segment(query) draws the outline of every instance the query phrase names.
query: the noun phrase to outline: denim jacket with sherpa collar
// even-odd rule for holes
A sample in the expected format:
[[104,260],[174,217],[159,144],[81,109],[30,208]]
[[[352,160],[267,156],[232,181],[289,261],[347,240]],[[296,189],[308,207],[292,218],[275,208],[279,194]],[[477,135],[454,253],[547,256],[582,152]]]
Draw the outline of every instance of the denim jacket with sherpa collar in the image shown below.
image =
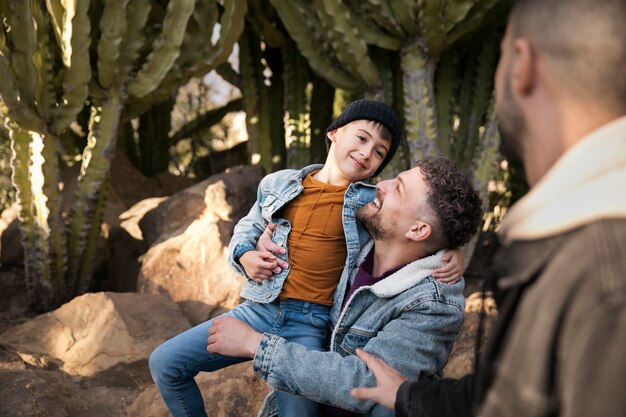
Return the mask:
[[[322,165],[317,164],[308,166],[300,170],[288,169],[275,172],[264,177],[259,185],[257,193],[257,200],[248,214],[237,223],[228,249],[229,253],[229,263],[235,270],[246,276],[244,269],[239,262],[239,258],[244,252],[255,249],[258,240],[269,222],[277,223],[272,240],[287,250],[288,235],[291,229],[291,225],[287,220],[275,217],[275,213],[301,193],[303,189],[302,180],[312,171],[321,169]],[[349,185],[346,191],[343,206],[343,226],[347,248],[347,254],[344,269],[342,276],[348,274],[355,265],[360,248],[369,241],[369,235],[362,225],[356,221],[356,212],[359,208],[372,201],[375,196],[375,185],[359,181]],[[273,279],[257,283],[248,278],[244,284],[240,295],[249,300],[262,303],[268,303],[274,301],[281,291],[284,282],[290,270],[289,268],[275,275]],[[333,303],[341,303],[342,295],[335,292]],[[279,256],[287,262],[288,253]]]
[[[375,377],[355,354],[357,348],[381,358],[409,379],[428,378],[439,378],[451,352],[454,340],[462,325],[465,301],[462,293],[464,284],[463,279],[453,285],[440,283],[432,277],[432,272],[444,264],[441,257],[445,252],[440,250],[437,254],[412,262],[374,285],[359,287],[343,307],[336,303],[331,310],[332,333],[329,352],[309,351],[299,344],[286,342],[283,338],[267,333],[263,335],[253,363],[255,375],[264,380],[274,389],[307,397],[316,401],[342,407],[367,416],[391,416],[394,412],[370,401],[358,401],[349,394],[352,388],[360,386],[376,386]],[[275,402],[270,394],[258,416],[276,416]],[[343,277],[336,291],[343,293],[349,281],[353,280],[358,268],[354,267],[348,278]],[[357,261],[358,266],[372,247],[369,243],[363,249]]]

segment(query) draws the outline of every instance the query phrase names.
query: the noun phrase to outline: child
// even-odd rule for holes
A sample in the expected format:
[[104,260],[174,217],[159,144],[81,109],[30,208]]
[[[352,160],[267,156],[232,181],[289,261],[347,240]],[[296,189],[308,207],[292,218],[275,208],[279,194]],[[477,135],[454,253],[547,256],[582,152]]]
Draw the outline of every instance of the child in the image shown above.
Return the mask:
[[[236,225],[229,249],[231,265],[247,277],[241,296],[247,300],[226,314],[242,320],[258,331],[281,335],[291,342],[299,343],[311,350],[324,350],[330,306],[342,302],[344,294],[333,294],[342,273],[350,273],[360,249],[370,238],[367,233],[356,220],[356,210],[375,198],[375,185],[361,181],[379,174],[395,153],[402,135],[400,122],[392,110],[383,103],[360,99],[348,105],[342,114],[328,127],[327,134],[329,150],[325,165],[312,165],[299,170],[284,170],[267,175],[258,186],[257,201],[246,216]],[[213,371],[245,360],[206,352],[208,332],[212,319],[164,343],[151,354],[150,367],[157,387],[174,416],[206,416],[202,398],[193,378],[199,371]],[[317,416],[317,404],[305,398],[285,393],[277,393],[279,416]],[[273,246],[259,240],[265,231],[272,236]],[[456,256],[445,271],[459,269]],[[266,249],[271,246],[278,257]]]

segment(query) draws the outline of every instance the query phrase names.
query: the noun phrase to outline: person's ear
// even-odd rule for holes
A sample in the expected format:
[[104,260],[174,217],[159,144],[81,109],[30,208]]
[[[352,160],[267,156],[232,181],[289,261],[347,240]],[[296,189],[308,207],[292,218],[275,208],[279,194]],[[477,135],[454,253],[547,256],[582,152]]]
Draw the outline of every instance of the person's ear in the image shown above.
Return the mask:
[[405,235],[407,239],[417,242],[426,240],[432,233],[432,229],[430,225],[424,222],[418,221],[416,224],[412,225]]
[[512,88],[518,95],[523,96],[530,94],[535,87],[537,72],[537,56],[536,51],[532,43],[526,38],[514,39],[513,47],[514,51],[513,58],[513,65],[511,73],[512,79]]
[[338,129],[334,129],[328,132],[327,131],[327,136],[330,141],[332,142],[336,142],[337,138],[337,133]]

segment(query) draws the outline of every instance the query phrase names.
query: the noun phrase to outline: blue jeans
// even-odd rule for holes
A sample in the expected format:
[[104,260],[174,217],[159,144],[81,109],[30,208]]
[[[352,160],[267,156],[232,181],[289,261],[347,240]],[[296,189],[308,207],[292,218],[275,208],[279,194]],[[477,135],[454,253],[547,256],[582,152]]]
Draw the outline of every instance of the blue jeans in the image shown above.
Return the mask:
[[[174,337],[156,348],[150,356],[149,365],[152,377],[166,404],[174,417],[206,416],[203,400],[194,378],[200,371],[210,372],[251,359],[245,358],[230,357],[207,352],[208,330],[212,324],[212,319]],[[329,316],[329,307],[301,301],[287,301],[277,300],[268,304],[246,301],[223,315],[234,317],[243,321],[259,332],[275,334],[288,340],[305,346],[310,350],[324,350]],[[317,416],[317,404],[306,398],[278,391],[277,396],[280,416]]]

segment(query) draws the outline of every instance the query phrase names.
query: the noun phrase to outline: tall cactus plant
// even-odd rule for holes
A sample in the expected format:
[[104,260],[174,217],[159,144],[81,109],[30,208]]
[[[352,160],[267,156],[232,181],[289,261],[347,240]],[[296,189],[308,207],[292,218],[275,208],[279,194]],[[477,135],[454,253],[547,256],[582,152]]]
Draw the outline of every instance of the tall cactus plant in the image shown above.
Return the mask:
[[[247,4],[244,0],[203,1],[187,0],[170,0],[164,7],[149,0],[0,0],[0,14],[3,24],[0,34],[0,109],[8,121],[11,135],[13,180],[20,205],[20,223],[25,253],[27,285],[31,305],[36,309],[46,310],[89,288],[93,267],[93,259],[106,197],[110,165],[122,115],[138,115],[154,104],[168,98],[191,77],[203,74],[223,63],[241,33]],[[78,184],[69,216],[62,215],[59,175],[61,147],[59,137],[75,119],[86,103],[92,108],[87,143],[83,151]],[[211,42],[212,28],[220,24],[220,36],[216,42]]]
[[[485,152],[492,154],[478,143],[489,117],[488,108],[492,91],[491,79],[495,68],[497,49],[496,42],[501,34],[492,22],[502,22],[509,0],[461,0],[457,1],[435,0],[295,0],[288,2],[271,0],[284,25],[315,74],[336,87],[356,91],[358,95],[382,99],[397,108],[403,116],[407,141],[387,170],[386,175],[405,169],[421,156],[444,152],[469,171],[475,168],[475,161],[484,159]],[[389,58],[390,54],[399,55],[397,71]],[[485,174],[484,170],[475,170],[474,174]]]

